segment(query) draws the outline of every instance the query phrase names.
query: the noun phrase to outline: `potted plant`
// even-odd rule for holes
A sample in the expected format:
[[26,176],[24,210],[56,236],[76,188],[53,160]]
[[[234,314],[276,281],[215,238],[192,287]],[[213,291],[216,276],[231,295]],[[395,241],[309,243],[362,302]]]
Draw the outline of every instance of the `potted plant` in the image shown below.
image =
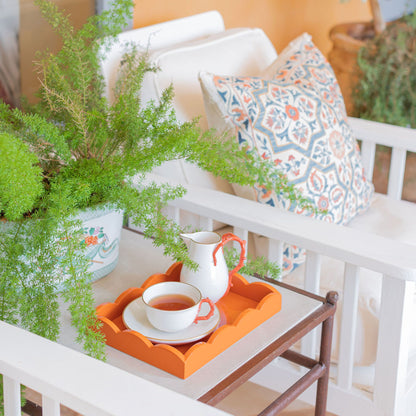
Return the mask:
[[[329,36],[333,44],[332,48],[328,55],[328,59],[334,71],[343,94],[348,115],[353,113],[352,91],[359,79],[357,63],[357,59],[358,51],[364,46],[366,41],[373,38],[377,34],[382,33],[386,26],[386,24],[383,18],[378,0],[369,0],[370,8],[372,19],[370,22],[352,22],[335,25],[330,31]],[[350,0],[339,0],[342,2],[346,2]]]
[[408,127],[416,128],[416,101],[414,95],[416,81],[414,76],[416,64],[415,54],[416,50],[415,40],[416,32],[416,13],[404,16],[388,25],[384,31],[368,41],[359,51],[357,61],[359,72],[359,80],[353,93],[355,113],[361,117],[381,122]]
[[[416,102],[414,93],[416,86],[415,74],[416,64],[415,54],[416,50],[415,42],[416,34],[416,14],[412,13],[390,23],[382,33],[369,40],[358,52],[357,63],[359,78],[352,92],[352,99],[354,108],[353,115],[371,120],[412,128],[416,128]],[[387,173],[390,165],[391,149],[378,147],[374,172],[374,184],[377,192],[386,192],[388,179]],[[403,198],[412,201],[416,202],[415,189],[415,173],[414,169],[416,154],[408,152],[404,181]]]
[[[335,26],[329,34],[333,42],[333,47],[328,57],[336,75],[343,93],[348,114],[354,116],[391,124],[414,128],[416,124],[414,89],[414,61],[416,26],[416,17],[414,13],[408,14],[409,10],[408,1],[395,5],[395,16],[396,17],[402,12],[403,16],[390,21],[386,24],[383,19],[378,0],[371,0],[370,5],[373,18],[373,22],[348,23]],[[376,192],[387,193],[388,175],[390,163],[391,149],[377,146],[373,180]],[[407,156],[408,161],[404,179],[403,198],[416,202],[415,189],[415,173],[413,167],[416,155],[410,152]]]
[[145,71],[155,71],[143,55],[132,49],[125,54],[116,88],[114,102],[110,104],[103,97],[104,86],[99,64],[104,45],[111,43],[130,15],[133,0],[115,0],[111,9],[91,18],[80,30],[75,31],[68,18],[49,0],[35,0],[43,15],[63,39],[62,49],[56,54],[45,53],[40,55],[37,64],[41,85],[38,105],[29,109],[12,109],[0,103],[0,319],[18,325],[53,340],[59,336],[59,295],[68,303],[79,338],[86,352],[97,358],[104,358],[104,344],[95,319],[90,281],[89,260],[85,253],[89,242],[99,238],[100,230],[87,232],[88,243],[78,214],[86,210],[111,208],[125,213],[133,223],[143,227],[145,236],[152,237],[155,244],[164,246],[166,254],[191,266],[185,246],[179,236],[181,228],[163,215],[162,209],[168,200],[180,197],[184,192],[183,188],[146,182],[146,174],[166,160],[184,158],[232,182],[252,186],[257,183],[282,193],[306,209],[314,209],[271,164],[239,148],[232,138],[222,137],[220,145],[214,131],[201,132],[196,121],[179,125],[171,108],[172,88],[167,89],[159,103],[151,102],[142,106],[138,97]]

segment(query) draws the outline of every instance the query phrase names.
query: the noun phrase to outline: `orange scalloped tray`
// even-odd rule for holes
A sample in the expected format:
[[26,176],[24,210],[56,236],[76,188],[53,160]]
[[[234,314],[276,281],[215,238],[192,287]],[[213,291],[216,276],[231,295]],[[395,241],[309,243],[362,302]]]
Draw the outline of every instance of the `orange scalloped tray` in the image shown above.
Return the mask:
[[97,316],[102,323],[101,331],[105,334],[106,344],[181,378],[185,379],[270,317],[281,310],[281,294],[274,288],[266,283],[259,282],[249,283],[241,276],[235,273],[232,279],[232,287],[228,294],[218,301],[216,305],[220,311],[221,319],[220,325],[216,330],[201,341],[182,345],[154,344],[143,335],[135,331],[127,329],[122,320],[122,314],[125,307],[136,298],[140,297],[145,288],[156,283],[166,281],[179,281],[182,263],[175,263],[163,274],[156,274],[149,277],[140,288],[130,288],[125,291],[112,303],[106,303],[99,305],[96,309]]

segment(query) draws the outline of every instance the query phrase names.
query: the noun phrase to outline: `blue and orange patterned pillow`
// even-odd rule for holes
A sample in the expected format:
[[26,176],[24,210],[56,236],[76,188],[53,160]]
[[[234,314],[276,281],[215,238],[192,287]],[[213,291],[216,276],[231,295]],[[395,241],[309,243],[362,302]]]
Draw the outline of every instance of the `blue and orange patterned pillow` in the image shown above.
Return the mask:
[[[278,169],[284,172],[294,185],[320,208],[328,210],[326,214],[318,214],[319,219],[339,224],[346,224],[356,215],[368,208],[373,192],[373,185],[366,180],[357,143],[348,122],[343,98],[334,74],[327,60],[312,42],[309,35],[304,34],[291,43],[268,69],[264,77],[248,77],[220,76],[202,72],[200,78],[210,127],[234,131],[240,145],[247,148],[249,152],[256,152],[264,159],[272,160]],[[273,192],[256,185],[254,194],[258,201],[301,214],[300,208]],[[297,247],[286,247],[284,269],[290,271],[303,261],[304,256]]]

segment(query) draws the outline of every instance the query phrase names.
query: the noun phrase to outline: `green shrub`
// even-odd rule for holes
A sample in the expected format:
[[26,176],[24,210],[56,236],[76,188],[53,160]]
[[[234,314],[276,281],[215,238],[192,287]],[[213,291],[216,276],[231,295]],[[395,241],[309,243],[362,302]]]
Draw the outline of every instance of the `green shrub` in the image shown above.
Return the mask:
[[12,221],[20,218],[23,214],[32,210],[43,191],[42,180],[42,171],[38,165],[38,160],[35,154],[31,153],[27,145],[10,134],[0,132],[0,212],[4,212],[5,216]]
[[415,128],[416,124],[416,14],[411,14],[389,24],[382,33],[366,43],[366,46],[361,49],[358,56],[358,64],[361,71],[360,80],[354,92],[353,96],[356,116],[386,123]]

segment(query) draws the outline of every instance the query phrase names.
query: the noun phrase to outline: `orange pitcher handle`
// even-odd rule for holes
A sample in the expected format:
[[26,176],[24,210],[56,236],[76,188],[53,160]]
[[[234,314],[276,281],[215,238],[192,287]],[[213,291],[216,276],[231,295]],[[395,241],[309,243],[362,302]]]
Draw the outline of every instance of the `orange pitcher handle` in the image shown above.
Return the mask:
[[241,239],[235,235],[231,233],[227,233],[222,236],[221,241],[213,251],[213,256],[214,266],[216,266],[216,255],[217,251],[230,241],[236,241],[240,244],[241,248],[240,257],[238,265],[234,269],[229,272],[229,281],[228,288],[225,294],[227,294],[231,286],[232,276],[239,270],[244,266],[244,262],[246,258],[245,256],[246,252],[246,241]]

